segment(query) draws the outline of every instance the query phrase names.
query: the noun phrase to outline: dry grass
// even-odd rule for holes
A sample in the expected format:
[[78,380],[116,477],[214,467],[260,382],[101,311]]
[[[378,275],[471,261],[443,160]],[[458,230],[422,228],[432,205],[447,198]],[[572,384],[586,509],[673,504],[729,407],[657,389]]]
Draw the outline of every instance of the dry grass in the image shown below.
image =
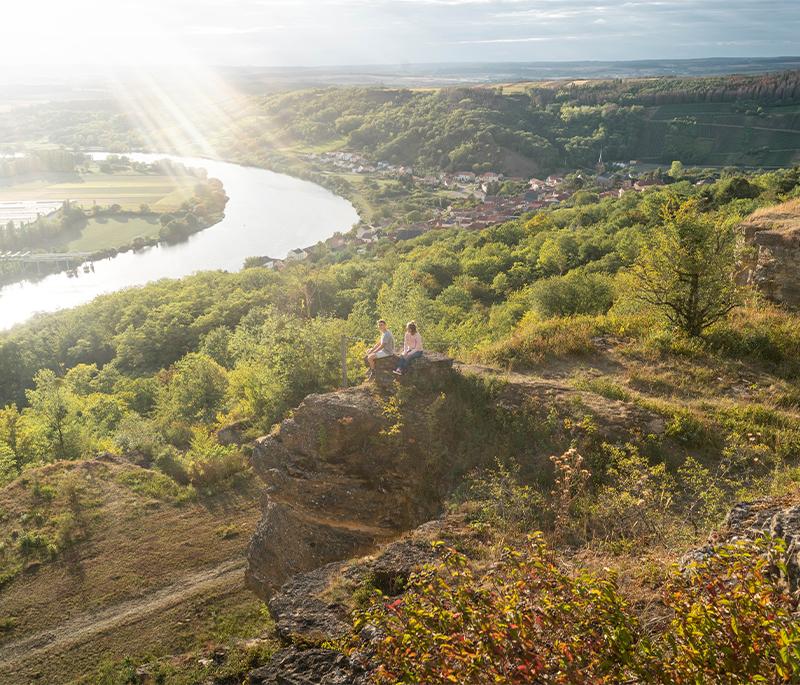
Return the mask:
[[781,232],[792,231],[800,229],[800,198],[796,198],[775,206],[761,208],[757,210],[752,214],[743,222],[743,226],[750,226],[754,227],[758,230],[776,230]]
[[[152,472],[124,463],[91,460],[56,463],[30,472],[0,490],[0,507],[4,531],[24,531],[37,511],[44,519],[57,517],[69,508],[64,494],[65,482],[79,489],[86,536],[66,553],[16,577],[0,591],[3,618],[14,618],[14,629],[0,633],[0,652],[14,642],[44,631],[56,631],[61,624],[86,612],[99,611],[149,595],[193,573],[231,560],[244,562],[245,546],[259,518],[257,486],[250,478],[242,478],[235,487],[210,498],[186,498],[153,480]],[[152,651],[186,648],[187,636],[193,632],[197,603],[213,607],[218,598],[221,606],[253,601],[251,594],[243,588],[243,572],[235,583],[222,585],[211,593],[183,601],[154,615],[144,614],[67,649],[57,660],[45,649],[7,671],[0,665],[0,682],[12,684],[44,678],[43,682],[64,682],[94,669],[98,659],[144,656]],[[219,526],[236,526],[240,536],[219,536]],[[137,487],[147,480],[148,487]]]

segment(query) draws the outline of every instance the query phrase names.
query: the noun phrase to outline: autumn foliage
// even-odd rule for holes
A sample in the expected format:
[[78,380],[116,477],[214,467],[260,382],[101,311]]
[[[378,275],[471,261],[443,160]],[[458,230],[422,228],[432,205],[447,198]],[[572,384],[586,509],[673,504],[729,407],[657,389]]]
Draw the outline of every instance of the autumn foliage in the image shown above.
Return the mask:
[[380,636],[372,641],[378,667],[372,675],[376,684],[548,684],[660,683],[664,684],[800,683],[800,628],[792,618],[796,605],[781,579],[782,542],[770,540],[734,543],[690,569],[676,572],[665,588],[664,603],[672,614],[649,632],[621,594],[611,573],[601,575],[562,569],[537,533],[523,550],[506,549],[499,560],[479,574],[466,557],[451,549],[444,550],[441,563],[412,576],[407,592],[397,599],[376,598],[371,607],[357,617],[356,630],[370,624]]

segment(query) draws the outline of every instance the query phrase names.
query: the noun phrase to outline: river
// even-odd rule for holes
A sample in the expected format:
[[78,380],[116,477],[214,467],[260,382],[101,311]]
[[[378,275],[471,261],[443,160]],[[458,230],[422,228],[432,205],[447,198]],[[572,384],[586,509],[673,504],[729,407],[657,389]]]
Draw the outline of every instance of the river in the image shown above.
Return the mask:
[[135,161],[150,162],[167,158],[188,166],[206,168],[209,177],[220,178],[229,197],[223,221],[175,245],[160,245],[94,262],[94,272],[86,273],[78,268],[78,277],[69,278],[66,273],[53,274],[38,281],[25,281],[0,288],[0,331],[31,318],[36,312],[50,312],[83,304],[102,294],[164,278],[179,278],[202,270],[238,271],[248,256],[284,257],[290,249],[312,245],[338,231],[347,231],[358,219],[357,212],[348,201],[315,184],[271,171],[212,160],[137,153],[127,155]]

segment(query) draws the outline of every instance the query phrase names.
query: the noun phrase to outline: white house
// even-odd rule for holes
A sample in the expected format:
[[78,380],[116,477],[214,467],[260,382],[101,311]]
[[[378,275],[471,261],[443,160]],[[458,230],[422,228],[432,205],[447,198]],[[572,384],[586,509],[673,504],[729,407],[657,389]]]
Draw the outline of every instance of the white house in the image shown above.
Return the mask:
[[308,256],[308,252],[305,250],[300,248],[296,248],[288,252],[286,259],[288,261],[301,261],[305,260]]

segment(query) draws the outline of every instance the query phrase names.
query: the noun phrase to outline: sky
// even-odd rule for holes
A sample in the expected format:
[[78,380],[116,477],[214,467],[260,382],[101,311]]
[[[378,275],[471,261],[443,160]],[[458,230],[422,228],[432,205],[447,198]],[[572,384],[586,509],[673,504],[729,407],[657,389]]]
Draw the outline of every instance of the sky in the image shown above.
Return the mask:
[[314,66],[462,62],[664,59],[733,56],[800,55],[800,0],[475,0],[5,0],[0,32],[0,71],[28,65],[92,65],[96,66],[178,64],[277,66]]

